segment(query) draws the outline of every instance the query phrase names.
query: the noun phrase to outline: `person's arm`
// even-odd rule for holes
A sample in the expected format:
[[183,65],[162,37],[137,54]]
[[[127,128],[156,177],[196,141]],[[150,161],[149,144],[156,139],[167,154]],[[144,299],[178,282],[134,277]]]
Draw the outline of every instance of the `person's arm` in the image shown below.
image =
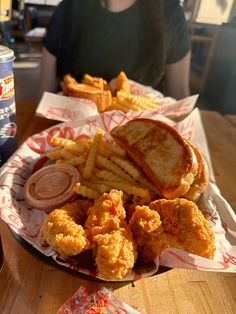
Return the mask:
[[42,53],[41,68],[40,73],[39,90],[38,95],[38,99],[39,101],[45,91],[46,91],[54,93],[58,91],[59,87],[58,78],[57,80],[56,73],[56,57],[52,54],[44,47],[43,48]]
[[167,34],[166,49],[165,82],[165,88],[167,95],[175,98],[180,99],[188,96],[190,92],[189,89],[190,67],[191,48],[191,44],[189,34],[188,26],[185,17],[183,9],[182,9],[178,0],[170,0],[165,2],[165,8],[164,12],[166,20],[166,30]]
[[168,96],[170,96],[174,98],[179,99],[189,96],[189,87],[190,65],[190,60],[191,54],[189,51],[183,58],[175,63],[170,64],[166,66],[165,73],[165,80],[166,88]]

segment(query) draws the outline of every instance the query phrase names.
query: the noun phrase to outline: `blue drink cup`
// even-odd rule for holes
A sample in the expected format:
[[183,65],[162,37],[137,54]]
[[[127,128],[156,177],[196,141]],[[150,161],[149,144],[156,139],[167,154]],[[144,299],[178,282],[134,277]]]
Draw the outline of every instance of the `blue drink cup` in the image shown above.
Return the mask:
[[13,68],[14,52],[7,47],[0,45],[0,166],[4,164],[15,151],[17,147],[16,142],[16,115],[15,96],[14,81]]

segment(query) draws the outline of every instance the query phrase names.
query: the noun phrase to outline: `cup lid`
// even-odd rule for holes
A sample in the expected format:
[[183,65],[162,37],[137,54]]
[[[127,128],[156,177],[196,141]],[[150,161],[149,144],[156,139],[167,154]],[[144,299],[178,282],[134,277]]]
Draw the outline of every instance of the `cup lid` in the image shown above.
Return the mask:
[[58,164],[47,166],[41,169],[36,172],[30,177],[26,183],[24,191],[26,201],[35,208],[44,210],[49,211],[62,206],[67,202],[71,201],[73,199],[78,195],[74,192],[73,188],[76,183],[80,181],[80,175],[78,170],[74,166],[67,164]]
[[4,62],[9,61],[14,59],[14,51],[9,48],[5,46],[0,45],[0,62]]

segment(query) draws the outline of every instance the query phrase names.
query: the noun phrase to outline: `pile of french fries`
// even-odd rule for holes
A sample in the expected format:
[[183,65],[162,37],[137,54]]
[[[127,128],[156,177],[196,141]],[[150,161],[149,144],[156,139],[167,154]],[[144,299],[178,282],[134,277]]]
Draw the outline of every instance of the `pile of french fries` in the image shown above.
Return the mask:
[[52,137],[50,142],[56,146],[56,149],[55,149],[46,153],[49,159],[57,163],[67,163],[77,167],[81,175],[81,180],[74,186],[74,190],[77,194],[90,199],[96,199],[105,192],[108,192],[112,189],[122,190],[124,194],[124,199],[131,200],[133,204],[137,204],[141,205],[146,204],[153,200],[158,198],[159,193],[155,186],[152,184],[128,157],[124,149],[113,143],[105,139],[104,132],[102,129],[98,129],[95,136],[87,139],[77,140],[71,140],[58,137]]
[[93,77],[87,74],[85,74],[80,84],[78,81],[69,74],[65,75],[61,83],[62,90],[64,95],[75,97],[88,99],[94,101],[97,106],[98,112],[101,112],[113,110],[118,110],[122,111],[126,113],[131,110],[133,111],[137,111],[149,109],[154,109],[160,107],[159,103],[155,100],[149,97],[138,95],[132,95],[131,90],[130,83],[125,73],[122,70],[117,77],[113,81],[113,83],[109,83],[102,78],[98,77]]

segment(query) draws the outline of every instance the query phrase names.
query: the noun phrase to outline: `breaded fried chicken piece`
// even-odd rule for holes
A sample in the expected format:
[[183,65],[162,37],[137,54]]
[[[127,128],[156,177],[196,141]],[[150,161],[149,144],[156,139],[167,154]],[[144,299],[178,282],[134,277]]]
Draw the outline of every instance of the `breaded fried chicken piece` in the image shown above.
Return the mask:
[[105,279],[109,280],[114,279],[119,279],[123,278],[131,273],[133,267],[137,257],[136,245],[133,239],[132,233],[127,225],[125,228],[120,228],[109,233],[95,235],[94,240],[98,244],[96,259],[95,259],[97,266],[99,275]]
[[186,250],[191,253],[208,258],[212,259],[215,251],[214,234],[208,222],[204,217],[202,213],[194,202],[178,198],[173,200],[161,200],[155,201],[149,204],[150,208],[157,211],[160,215],[164,232],[162,235],[162,241],[169,247],[181,248]]
[[77,199],[79,200],[74,200],[76,201],[66,203],[62,208],[67,211],[68,215],[71,216],[76,223],[79,224],[83,225],[87,216],[87,212],[89,208],[93,206],[93,201],[86,199]]
[[56,251],[62,256],[73,256],[78,254],[90,247],[90,243],[84,230],[80,223],[84,220],[88,207],[91,203],[87,201],[78,200],[73,202],[69,203],[58,209],[53,210],[47,217],[43,223],[42,228],[42,236],[45,241]]
[[[129,221],[129,225],[134,237],[136,243],[138,247],[138,250],[141,254],[141,258],[144,263],[148,263],[152,261],[160,252],[162,248],[159,239],[160,235],[163,231],[159,214],[155,210],[151,210],[149,207],[144,205],[145,206],[136,206],[134,212],[131,217]],[[158,254],[155,253],[158,252]]]
[[105,193],[100,196],[95,202],[94,206],[88,210],[88,216],[85,223],[85,229],[88,233],[92,241],[94,236],[98,234],[103,234],[108,233],[121,227],[125,224],[125,218],[126,214],[125,210],[123,206],[123,202],[122,198],[123,196],[123,192],[112,189],[109,193]]
[[148,233],[153,232],[160,234],[161,231],[162,233],[162,228],[160,228],[161,224],[160,216],[159,215],[156,211],[152,210],[147,206],[143,205],[144,206],[136,206],[135,208],[135,212],[133,213],[128,225],[132,226],[132,231],[136,234],[143,231]]
[[[143,260],[143,261],[150,262],[157,256],[158,256],[163,249],[170,247],[182,249],[194,254],[212,259],[215,251],[214,234],[207,220],[204,217],[202,213],[198,208],[196,204],[185,199],[177,198],[173,200],[160,199],[149,204],[150,210],[156,211],[160,216],[161,224],[163,231],[158,234],[158,228],[152,232],[145,232],[144,230],[138,234],[134,232],[134,236]],[[134,231],[137,225],[141,226],[139,220],[134,224],[132,222],[132,216],[130,222],[131,230]]]

